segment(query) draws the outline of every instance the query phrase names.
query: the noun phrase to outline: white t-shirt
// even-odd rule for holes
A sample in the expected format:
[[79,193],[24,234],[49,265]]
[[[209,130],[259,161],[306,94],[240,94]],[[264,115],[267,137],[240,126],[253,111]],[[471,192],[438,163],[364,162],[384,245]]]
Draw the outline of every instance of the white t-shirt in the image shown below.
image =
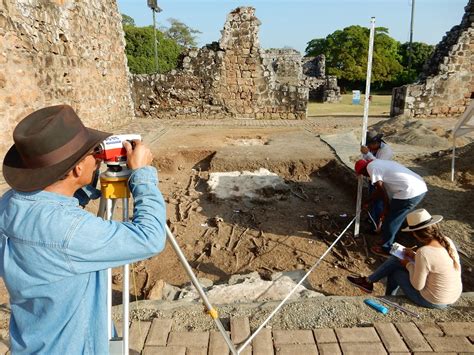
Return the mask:
[[389,197],[392,198],[404,200],[418,196],[427,191],[427,187],[424,181],[420,176],[399,163],[389,160],[384,160],[378,159],[371,162],[367,165],[367,170],[371,180],[372,184],[374,184],[378,181],[382,181]]
[[393,156],[393,152],[389,145],[383,142],[381,142],[380,148],[379,148],[374,156],[372,152],[369,151],[368,153],[363,155],[364,160],[373,160],[377,159],[388,160],[392,160]]

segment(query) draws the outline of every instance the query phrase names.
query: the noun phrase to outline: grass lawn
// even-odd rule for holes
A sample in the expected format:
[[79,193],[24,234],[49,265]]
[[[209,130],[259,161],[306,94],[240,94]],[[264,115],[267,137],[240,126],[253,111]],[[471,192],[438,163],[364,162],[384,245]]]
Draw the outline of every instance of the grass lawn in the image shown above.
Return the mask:
[[[361,94],[361,100],[359,105],[352,105],[352,94],[345,94],[339,103],[330,103],[308,102],[307,117],[316,116],[363,116],[364,104],[365,96]],[[372,95],[372,99],[369,106],[369,116],[389,116],[390,112],[391,95]]]

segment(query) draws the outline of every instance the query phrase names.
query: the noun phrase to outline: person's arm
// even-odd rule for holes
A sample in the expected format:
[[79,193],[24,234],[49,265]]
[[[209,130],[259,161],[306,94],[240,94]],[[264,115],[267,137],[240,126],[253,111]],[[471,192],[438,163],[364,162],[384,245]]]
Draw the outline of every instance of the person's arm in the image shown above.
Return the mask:
[[360,150],[363,156],[363,159],[366,160],[375,160],[376,158],[370,151],[368,147],[366,146],[361,146],[361,148]]
[[153,158],[150,150],[139,141],[135,141],[135,148],[128,142],[123,142],[127,152],[127,166],[133,170],[128,182],[129,187],[134,199],[134,205],[133,218],[131,222],[106,221],[96,217],[84,211],[77,211],[77,217],[69,229],[64,248],[65,255],[72,273],[82,273],[100,270],[129,263],[147,258],[163,250],[165,243],[166,233],[165,229],[166,221],[166,210],[164,200],[157,186],[158,182],[156,169],[150,166]]
[[427,277],[429,273],[428,263],[427,263],[426,259],[421,251],[418,251],[415,256],[415,262],[409,262],[406,264],[406,268],[409,272],[410,277],[410,281],[413,287],[418,290],[422,290],[426,284]]

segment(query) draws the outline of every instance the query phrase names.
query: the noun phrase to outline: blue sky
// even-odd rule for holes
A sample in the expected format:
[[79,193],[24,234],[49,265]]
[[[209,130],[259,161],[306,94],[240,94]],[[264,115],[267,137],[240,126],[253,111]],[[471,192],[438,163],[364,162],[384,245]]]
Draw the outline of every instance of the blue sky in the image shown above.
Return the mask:
[[[409,33],[411,6],[411,0],[248,0],[244,1],[226,0],[158,0],[158,5],[164,10],[157,17],[158,26],[168,25],[167,18],[176,18],[189,26],[202,32],[198,37],[199,46],[218,40],[228,13],[239,6],[252,6],[256,8],[256,15],[262,23],[260,27],[260,43],[263,48],[275,48],[292,47],[303,53],[308,41],[315,38],[322,38],[335,31],[351,25],[369,26],[371,16],[376,17],[376,26],[387,27],[391,36],[401,42],[409,41]],[[460,23],[468,0],[415,0],[414,40],[436,45],[450,28]],[[120,11],[134,18],[137,26],[152,25],[152,12],[147,6],[147,0],[117,0]]]

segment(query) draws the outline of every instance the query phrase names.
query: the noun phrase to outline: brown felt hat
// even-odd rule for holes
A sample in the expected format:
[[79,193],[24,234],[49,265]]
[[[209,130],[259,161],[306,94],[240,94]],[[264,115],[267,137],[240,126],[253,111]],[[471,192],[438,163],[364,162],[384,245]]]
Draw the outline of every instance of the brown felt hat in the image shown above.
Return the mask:
[[15,128],[13,134],[14,145],[8,150],[3,163],[3,174],[6,181],[13,189],[27,192],[42,189],[59,180],[79,162],[96,146],[111,134],[85,127],[73,109],[67,105],[58,105],[44,108],[36,111],[24,118]]

